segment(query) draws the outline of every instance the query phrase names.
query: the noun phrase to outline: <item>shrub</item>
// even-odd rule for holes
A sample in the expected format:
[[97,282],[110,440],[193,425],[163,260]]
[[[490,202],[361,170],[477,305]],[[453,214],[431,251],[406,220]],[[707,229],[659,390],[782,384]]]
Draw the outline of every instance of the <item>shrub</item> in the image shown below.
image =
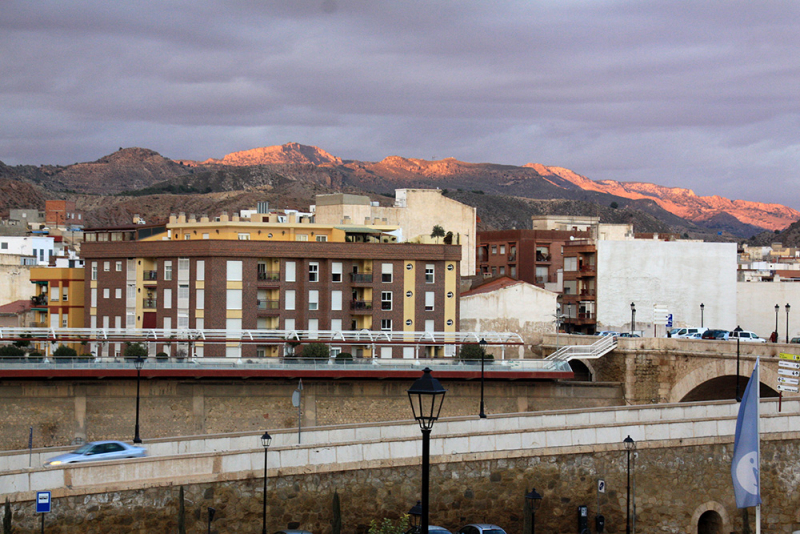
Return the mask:
[[60,357],[72,357],[77,356],[77,351],[73,348],[62,345],[58,345],[60,346],[53,352],[53,356]]
[[320,343],[311,343],[303,347],[301,355],[304,358],[322,359],[326,359],[330,357],[330,351],[328,346],[324,344]]
[[24,351],[18,347],[11,345],[4,345],[0,347],[0,356],[24,356]]
[[369,527],[368,534],[404,534],[408,529],[409,519],[407,515],[403,515],[396,523],[385,517],[379,524],[376,520],[372,520]]
[[493,361],[493,355],[487,354],[482,346],[478,344],[471,344],[467,345],[462,345],[457,358],[461,361],[480,361],[483,356],[484,361]]
[[343,352],[336,354],[335,359],[336,361],[342,363],[348,361],[352,361],[353,357],[351,353]]
[[146,347],[140,343],[129,343],[126,347],[124,353],[124,357],[139,357],[146,358],[148,355],[148,351]]
[[165,352],[163,351],[159,351],[161,352],[156,353],[156,358],[159,359],[163,359],[168,358],[169,355]]

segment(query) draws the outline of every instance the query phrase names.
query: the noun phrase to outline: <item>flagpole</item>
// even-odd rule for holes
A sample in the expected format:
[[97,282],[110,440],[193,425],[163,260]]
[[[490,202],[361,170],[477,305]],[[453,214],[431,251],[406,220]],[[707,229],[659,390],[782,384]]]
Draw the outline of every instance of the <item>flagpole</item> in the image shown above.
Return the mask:
[[[757,472],[758,480],[758,489],[759,497],[761,494],[761,473],[760,462],[761,456],[760,451],[760,364],[760,356],[757,356],[756,365],[759,369],[758,378],[759,382],[756,386],[756,415],[757,433],[759,437],[757,441],[757,457],[759,460],[759,467]],[[756,534],[761,534],[761,504],[759,503],[756,507]]]

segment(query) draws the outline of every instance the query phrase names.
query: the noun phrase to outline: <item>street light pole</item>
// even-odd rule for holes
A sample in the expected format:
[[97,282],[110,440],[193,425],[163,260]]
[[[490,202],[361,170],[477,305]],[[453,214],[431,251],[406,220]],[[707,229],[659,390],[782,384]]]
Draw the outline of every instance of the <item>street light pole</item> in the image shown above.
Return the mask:
[[733,330],[736,334],[737,346],[736,374],[736,389],[735,398],[737,402],[741,402],[740,389],[740,382],[739,378],[740,372],[740,334],[742,330],[739,325]]
[[135,427],[135,434],[133,440],[133,444],[138,444],[142,443],[140,435],[139,421],[140,405],[140,374],[142,367],[143,369],[144,361],[140,356],[134,360],[134,364],[137,372],[137,387],[136,404]]
[[633,334],[635,330],[635,316],[636,312],[635,303],[631,302],[630,306],[631,308],[631,324],[630,333]]
[[483,337],[479,343],[481,350],[481,392],[480,407],[479,418],[487,418],[486,414],[484,410],[484,379],[485,357],[485,350],[487,343]]
[[705,327],[704,326],[704,307],[705,307],[703,303],[700,304],[701,318],[701,328]]
[[631,453],[635,448],[635,441],[628,435],[623,441],[627,455],[627,490],[626,513],[626,534],[631,534],[630,510],[631,511],[630,505],[631,501]]
[[431,371],[428,367],[423,370],[423,376],[416,380],[412,387],[407,391],[415,420],[419,423],[422,433],[422,473],[420,529],[422,534],[427,534],[429,523],[429,475],[430,435],[433,425],[439,417],[446,391],[441,385],[439,381],[431,376]]
[[785,305],[786,315],[786,342],[788,345],[789,341],[789,316],[790,306],[788,303]]
[[535,515],[536,511],[541,503],[542,497],[533,487],[532,491],[525,496],[526,500],[529,502],[531,511],[531,534],[535,534]]
[[213,520],[215,513],[215,508],[211,507],[208,507],[208,531],[207,529],[208,534],[211,534],[211,524]]
[[271,443],[272,438],[266,430],[261,438],[261,442],[264,449],[264,486],[263,503],[262,526],[262,534],[267,534],[266,524],[267,510],[267,487],[268,471],[267,473],[268,466],[267,459],[268,449]]
[[777,303],[774,308],[775,310],[775,331],[774,329],[775,334],[774,339],[777,343],[779,324],[778,325],[779,320],[779,313],[780,307]]

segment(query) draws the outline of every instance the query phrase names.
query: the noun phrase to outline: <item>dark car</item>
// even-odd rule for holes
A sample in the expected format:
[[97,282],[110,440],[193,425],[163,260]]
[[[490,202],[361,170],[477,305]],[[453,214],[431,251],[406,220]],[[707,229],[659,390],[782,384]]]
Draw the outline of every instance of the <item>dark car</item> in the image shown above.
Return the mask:
[[712,340],[720,340],[725,339],[725,334],[729,333],[727,330],[715,329],[709,329],[702,333],[701,339]]

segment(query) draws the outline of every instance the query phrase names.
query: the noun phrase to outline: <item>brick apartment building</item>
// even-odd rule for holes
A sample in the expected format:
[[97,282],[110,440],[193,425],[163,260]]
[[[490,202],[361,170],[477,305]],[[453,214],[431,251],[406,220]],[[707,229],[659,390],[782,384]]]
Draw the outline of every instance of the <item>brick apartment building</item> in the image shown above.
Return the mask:
[[[161,227],[136,226],[116,232],[89,234],[81,249],[85,263],[85,325],[92,328],[227,329],[230,333],[244,330],[307,331],[369,330],[387,333],[423,331],[456,332],[459,321],[459,296],[461,247],[452,245],[411,244],[385,242],[376,229],[326,226],[307,223],[268,224],[234,219],[217,221],[181,217]],[[281,347],[230,343],[226,345],[196,343],[195,356],[218,357],[282,356]],[[381,347],[376,355],[367,343],[361,346],[332,346],[332,352],[350,352],[355,356],[392,358],[415,357],[413,346]],[[442,355],[443,347],[428,347],[426,357]],[[176,348],[160,343],[156,349],[168,353]]]
[[47,200],[45,204],[45,224],[52,225],[58,227],[75,226],[81,228],[84,224],[82,212],[78,211],[74,201],[58,200]]

